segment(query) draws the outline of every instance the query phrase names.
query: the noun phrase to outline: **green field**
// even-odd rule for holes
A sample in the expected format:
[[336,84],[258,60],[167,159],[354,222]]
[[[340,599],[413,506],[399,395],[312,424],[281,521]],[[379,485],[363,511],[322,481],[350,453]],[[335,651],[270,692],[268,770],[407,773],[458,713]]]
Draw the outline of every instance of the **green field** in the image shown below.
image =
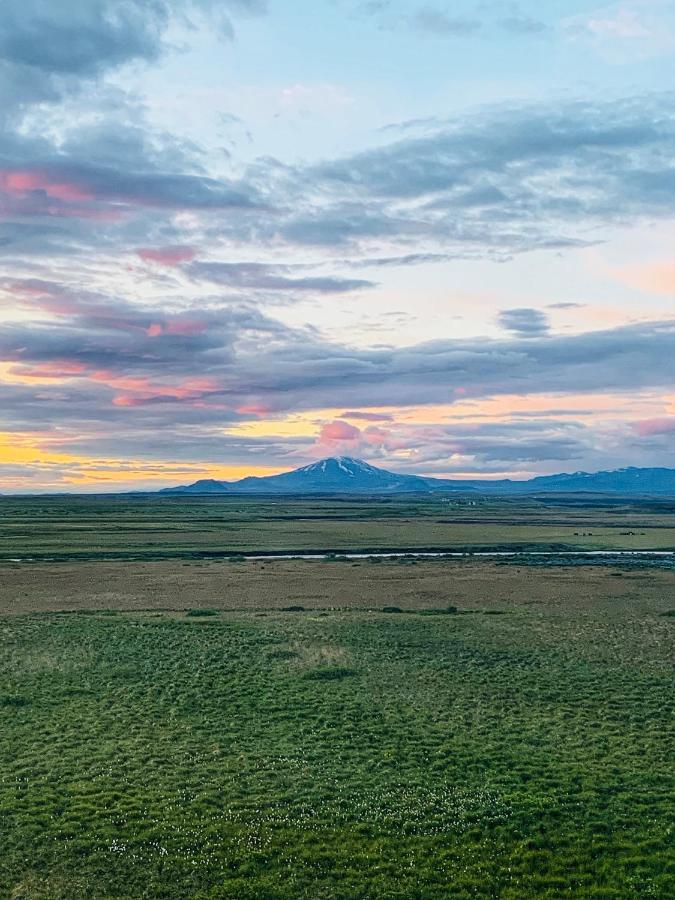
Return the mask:
[[431,897],[672,897],[675,881],[669,838],[672,816],[672,636],[671,597],[643,602],[578,604],[573,611],[522,602],[495,616],[491,606],[463,614],[347,611],[185,614],[38,614],[4,620],[0,633],[1,895],[15,897]]
[[[409,540],[465,535],[518,547],[524,529],[544,546],[573,531],[673,535],[669,505],[569,507],[521,502],[443,507],[421,502],[292,501],[225,502],[36,498],[0,501],[0,897],[16,900],[84,900],[88,898],[292,898],[346,900],[373,898],[665,898],[675,895],[672,831],[675,810],[674,741],[675,572],[671,564],[649,569],[639,561],[585,565],[457,559],[371,561],[194,559],[193,553],[218,545],[270,549],[271,541],[388,540],[397,530]],[[1,562],[16,555],[36,562]]]
[[556,501],[492,499],[471,500],[400,496],[378,500],[301,498],[183,497],[88,497],[0,498],[0,560],[29,558],[70,559],[124,558],[149,559],[264,551],[379,549],[444,549],[467,550],[494,549],[675,549],[675,502],[663,500],[650,503],[615,503],[605,500],[565,506]]

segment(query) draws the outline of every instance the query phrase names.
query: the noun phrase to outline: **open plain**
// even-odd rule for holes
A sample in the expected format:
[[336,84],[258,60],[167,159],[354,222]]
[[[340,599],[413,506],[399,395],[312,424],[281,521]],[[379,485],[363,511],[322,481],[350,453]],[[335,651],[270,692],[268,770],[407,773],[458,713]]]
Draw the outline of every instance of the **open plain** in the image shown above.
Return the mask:
[[[0,895],[17,898],[180,897],[246,898],[667,897],[675,891],[671,835],[673,816],[673,673],[675,574],[669,558],[604,560],[601,565],[524,556],[507,560],[416,558],[344,560],[335,551],[376,546],[444,546],[462,545],[475,527],[482,545],[527,546],[625,545],[650,534],[663,549],[673,533],[673,513],[664,502],[655,507],[487,503],[482,506],[403,500],[395,502],[278,501],[175,501],[51,498],[1,501],[0,580]],[[242,552],[307,547],[326,552],[326,559],[243,560]]]

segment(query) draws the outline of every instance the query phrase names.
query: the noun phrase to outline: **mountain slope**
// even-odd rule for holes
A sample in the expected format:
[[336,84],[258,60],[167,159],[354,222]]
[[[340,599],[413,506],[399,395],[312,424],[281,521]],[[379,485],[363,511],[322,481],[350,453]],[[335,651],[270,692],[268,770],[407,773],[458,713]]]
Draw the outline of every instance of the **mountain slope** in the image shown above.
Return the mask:
[[[321,460],[310,465],[277,475],[264,477],[248,477],[235,482],[200,481],[190,486],[166,489],[161,493],[210,493],[229,492],[266,493],[388,493],[415,491],[429,491],[429,479],[416,476],[395,474],[349,457],[340,456]],[[216,485],[222,486],[219,491]]]
[[191,485],[165,489],[159,493],[168,494],[272,493],[287,494],[329,493],[340,494],[364,494],[422,492],[445,492],[478,493],[494,495],[583,492],[634,495],[675,495],[675,469],[659,468],[630,468],[592,473],[579,472],[536,477],[525,481],[501,480],[496,481],[439,479],[393,473],[350,457],[341,456],[325,459],[282,474],[264,477],[247,477],[235,482],[226,482],[208,479],[198,481]]

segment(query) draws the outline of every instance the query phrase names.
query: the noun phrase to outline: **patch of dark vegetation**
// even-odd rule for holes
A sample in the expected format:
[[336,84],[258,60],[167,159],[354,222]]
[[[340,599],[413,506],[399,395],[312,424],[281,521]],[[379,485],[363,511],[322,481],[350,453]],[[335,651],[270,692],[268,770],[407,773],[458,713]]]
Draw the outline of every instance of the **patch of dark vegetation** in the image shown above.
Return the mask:
[[340,680],[354,676],[358,673],[351,668],[339,666],[325,666],[313,669],[306,673],[305,678],[310,680],[329,681]]
[[194,608],[186,611],[185,615],[188,617],[215,617],[220,615],[220,610],[212,608]]
[[483,610],[483,615],[504,615],[509,613],[509,610],[497,609],[487,609]]
[[661,617],[675,618],[675,609],[671,609],[673,610],[668,610],[661,613]]
[[268,653],[268,659],[273,660],[287,660],[299,657],[298,656],[298,652],[288,649],[280,649]]
[[380,610],[384,613],[402,613],[403,609],[397,606],[385,606]]
[[290,605],[282,608],[281,612],[306,612],[305,607],[301,605]]
[[448,605],[447,607],[441,608],[437,608],[425,610],[420,611],[422,615],[455,615],[460,614],[460,610],[456,606],[452,605]]
[[18,695],[0,695],[0,708],[19,708],[29,706],[29,701],[25,697]]

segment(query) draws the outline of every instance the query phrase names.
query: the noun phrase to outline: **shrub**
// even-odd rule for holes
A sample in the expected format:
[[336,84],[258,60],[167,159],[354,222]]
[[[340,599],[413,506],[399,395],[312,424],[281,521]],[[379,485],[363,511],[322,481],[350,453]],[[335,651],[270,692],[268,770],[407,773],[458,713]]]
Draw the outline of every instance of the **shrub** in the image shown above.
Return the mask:
[[191,617],[208,617],[217,616],[221,613],[219,610],[211,608],[194,608],[186,611],[186,616]]
[[30,703],[26,698],[19,695],[0,695],[0,707],[9,707],[18,708],[26,706]]
[[452,615],[459,614],[459,611],[457,607],[452,605],[450,605],[444,608],[421,610],[421,615]]
[[308,672],[305,677],[311,680],[339,680],[353,676],[357,673],[352,669],[346,667],[336,666],[327,666],[314,669]]
[[402,613],[403,611],[400,607],[396,606],[384,606],[381,611],[385,613]]
[[269,660],[285,660],[295,658],[297,659],[298,653],[292,650],[286,649],[278,649],[280,650],[271,651],[268,655]]
[[305,607],[301,605],[291,605],[282,608],[282,611],[287,612],[305,612]]

